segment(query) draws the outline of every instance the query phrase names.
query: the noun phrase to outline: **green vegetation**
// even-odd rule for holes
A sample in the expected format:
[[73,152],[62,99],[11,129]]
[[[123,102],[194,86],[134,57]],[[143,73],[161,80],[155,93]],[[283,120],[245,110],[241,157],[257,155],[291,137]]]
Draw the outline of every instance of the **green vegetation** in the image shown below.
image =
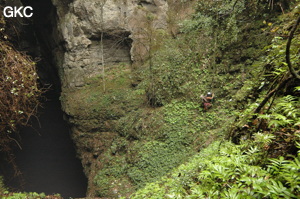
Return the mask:
[[[128,196],[135,191],[132,198],[252,198],[299,197],[299,185],[297,171],[300,167],[296,144],[299,140],[299,86],[296,79],[292,77],[285,59],[286,52],[285,48],[290,28],[294,25],[299,9],[297,1],[259,1],[253,0],[231,1],[206,1],[198,0],[193,18],[180,22],[175,29],[172,23],[170,37],[166,32],[153,28],[153,16],[149,12],[145,17],[145,34],[142,41],[149,48],[141,64],[130,68],[126,66],[106,66],[105,93],[101,77],[86,80],[86,85],[82,88],[73,90],[64,88],[62,98],[64,109],[75,129],[74,139],[82,155],[83,163],[87,173],[92,173],[89,180],[90,192],[96,196],[107,197]],[[290,52],[292,65],[299,71],[299,34],[296,30]],[[211,90],[216,96],[212,107],[208,112],[203,111],[201,95]],[[289,7],[294,9],[290,12]]]
[[[216,103],[214,109],[215,111],[204,113],[201,106],[201,102],[196,100],[175,99],[169,104],[159,108],[153,108],[149,107],[142,84],[135,88],[130,87],[130,71],[125,67],[122,72],[118,67],[107,72],[106,89],[105,93],[101,88],[101,77],[93,79],[89,79],[87,84],[83,89],[69,90],[65,90],[61,98],[65,103],[64,109],[70,116],[69,121],[78,126],[78,130],[83,132],[74,136],[77,146],[81,152],[86,153],[90,151],[96,156],[95,171],[99,171],[95,174],[94,181],[96,191],[99,196],[114,196],[111,191],[116,189],[122,193],[131,192],[135,189],[143,186],[148,182],[157,180],[175,167],[187,160],[188,157],[207,145],[219,136],[215,130],[219,128],[225,128],[224,124],[232,114],[229,109],[223,109],[220,103]],[[227,118],[219,117],[219,114],[228,116]],[[86,163],[86,169],[89,170],[89,163]],[[91,136],[85,132],[87,131],[92,132]],[[207,127],[212,130],[206,132]],[[109,131],[104,134],[103,131]]]
[[37,194],[39,193],[34,192],[26,193],[20,193],[22,192],[17,193],[9,192],[5,186],[3,182],[3,179],[0,175],[0,197],[3,199],[62,199],[62,198],[59,194],[51,195],[46,195],[43,193]]
[[55,195],[47,196],[43,193],[39,194],[34,192],[26,193],[11,193],[7,191],[0,195],[2,197],[0,198],[7,199],[62,199],[62,197],[58,195]]
[[300,177],[298,171],[300,167],[299,155],[293,160],[286,160],[282,157],[276,159],[272,159],[262,166],[261,161],[265,159],[265,152],[264,148],[265,144],[270,144],[270,138],[266,135],[263,136],[264,143],[261,143],[260,135],[256,135],[254,142],[239,145],[235,145],[229,142],[215,142],[205,149],[196,155],[187,163],[180,166],[169,175],[154,183],[147,184],[145,188],[141,189],[133,194],[131,198],[283,198],[298,198],[300,195]]
[[[299,70],[299,58],[300,36],[295,22],[299,14],[299,1],[273,0],[264,1],[250,0],[231,0],[215,1],[199,0],[195,2],[195,11],[191,18],[176,23],[170,19],[182,9],[188,10],[187,1],[170,1],[172,9],[169,13],[170,26],[165,30],[157,29],[154,22],[156,18],[151,12],[146,12],[140,28],[140,42],[142,46],[139,62],[132,66],[121,64],[114,66],[105,65],[105,75],[86,79],[85,85],[80,88],[62,88],[61,101],[68,120],[72,126],[72,134],[85,170],[89,178],[89,196],[115,198],[121,196],[137,198],[300,198],[299,156],[300,98],[299,78],[296,77]],[[36,86],[36,76],[33,63],[25,56],[20,54],[2,42],[0,48],[3,63],[0,80],[5,83],[7,93],[1,90],[0,97],[7,97],[0,105],[10,119],[7,126],[1,111],[0,130],[7,132],[13,130],[19,124],[25,124],[36,104],[40,92]],[[1,192],[4,198],[45,198],[45,194],[27,193],[9,193],[1,186]],[[213,107],[207,111],[203,111],[201,95],[209,91],[215,93]],[[287,41],[292,41],[288,53],[286,46]],[[33,103],[25,106],[21,103],[29,100]],[[15,64],[23,66],[12,72]],[[296,76],[291,71],[291,65],[296,72]],[[291,29],[296,31],[291,37]],[[9,58],[9,65],[5,62]]]
[[[266,12],[262,17],[250,7],[246,8],[242,1],[199,1],[199,8],[201,12],[195,14],[195,18],[186,22],[184,26],[185,34],[189,34],[196,30],[205,30],[216,41],[215,49],[208,57],[204,63],[209,63],[201,72],[205,71],[209,75],[214,74],[218,80],[212,85],[222,85],[222,79],[227,85],[216,89],[222,97],[227,91],[231,93],[231,97],[237,105],[233,112],[238,116],[230,128],[217,129],[218,134],[223,133],[233,140],[236,144],[226,141],[216,141],[189,160],[171,172],[155,182],[149,183],[143,188],[134,193],[130,198],[296,198],[300,197],[299,182],[299,156],[297,152],[299,148],[299,117],[300,113],[299,80],[291,76],[286,59],[286,39],[289,33],[287,29],[294,25],[299,10],[298,6],[291,12],[276,18],[268,18]],[[186,64],[180,60],[178,64],[184,66],[173,69],[177,73],[171,73],[179,83],[159,81],[157,97],[163,104],[169,104],[168,100],[174,97],[191,98],[197,89],[201,91],[199,84],[200,80],[193,77],[192,63]],[[298,31],[293,40],[290,52],[291,62],[297,72],[299,69],[299,34]],[[245,39],[243,32],[248,32],[248,27],[252,27],[249,41],[253,43],[242,42],[238,39]],[[248,12],[254,12],[248,17],[257,20],[249,25],[242,16]],[[165,95],[169,92],[159,92],[161,88],[174,92],[170,95]],[[160,67],[166,75],[168,67],[164,62],[164,67]],[[244,51],[237,46],[235,41],[239,41],[241,46],[246,47]],[[222,105],[219,109],[225,108],[229,104],[223,101]],[[188,56],[181,56],[183,60],[189,60]],[[186,73],[178,74],[183,67]],[[228,75],[236,75],[231,81]],[[260,35],[260,39],[250,38]],[[188,93],[184,88],[192,89]],[[233,37],[228,38],[227,33]],[[239,50],[239,55],[234,51]],[[179,56],[171,56],[175,59]],[[201,86],[206,85],[202,81]],[[176,128],[182,130],[182,126]],[[202,128],[195,126],[197,130]],[[268,34],[270,39],[265,38]],[[170,85],[169,89],[165,84]],[[210,5],[212,9],[207,9]],[[187,88],[183,84],[188,84]],[[252,25],[257,28],[253,29]]]

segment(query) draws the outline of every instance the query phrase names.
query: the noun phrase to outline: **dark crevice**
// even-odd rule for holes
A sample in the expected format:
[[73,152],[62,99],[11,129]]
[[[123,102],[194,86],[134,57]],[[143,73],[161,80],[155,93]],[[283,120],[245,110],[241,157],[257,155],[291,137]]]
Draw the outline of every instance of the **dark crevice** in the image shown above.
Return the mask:
[[30,0],[22,0],[23,6],[31,6],[33,9],[33,17],[27,20],[27,24],[24,28],[24,35],[23,40],[27,42],[26,51],[36,59],[40,61],[37,62],[37,66],[41,84],[45,87],[49,87],[51,85],[54,90],[60,93],[61,87],[60,80],[58,74],[58,69],[57,60],[55,52],[59,51],[63,51],[63,47],[60,42],[61,38],[56,28],[57,26],[57,22],[56,9],[51,2],[51,0],[40,1]]
[[[39,114],[38,118],[31,118],[31,127],[25,127],[20,130],[20,137],[16,137],[22,147],[21,151],[17,146],[15,149],[16,162],[21,175],[15,176],[15,172],[9,164],[0,165],[1,172],[5,177],[6,184],[12,191],[41,192],[48,194],[59,193],[65,198],[72,197],[85,197],[87,186],[87,180],[84,175],[82,166],[80,160],[76,158],[75,146],[71,140],[69,126],[64,120],[59,99],[59,94],[61,90],[61,84],[59,76],[59,62],[63,59],[64,43],[57,29],[57,22],[56,7],[52,4],[51,0],[21,0],[24,6],[31,6],[34,11],[33,18],[22,19],[21,27],[18,27],[18,33],[14,37],[14,44],[18,50],[24,51],[31,56],[36,62],[41,86],[50,88],[45,94],[43,106],[39,110]],[[67,7],[71,0],[63,2],[67,5],[64,9],[68,9]]]

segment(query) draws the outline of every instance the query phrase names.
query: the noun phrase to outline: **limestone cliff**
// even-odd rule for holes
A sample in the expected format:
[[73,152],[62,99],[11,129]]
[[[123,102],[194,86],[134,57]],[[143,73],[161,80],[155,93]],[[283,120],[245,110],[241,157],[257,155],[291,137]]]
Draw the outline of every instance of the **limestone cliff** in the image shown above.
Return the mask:
[[91,0],[85,0],[65,1],[53,0],[53,4],[57,7],[58,23],[57,25],[59,32],[62,36],[60,43],[64,43],[65,51],[60,63],[61,73],[61,78],[65,87],[79,87],[84,85],[85,79],[91,77],[99,75],[102,70],[101,35],[102,36],[105,65],[113,65],[122,62],[129,63],[133,61],[138,61],[139,57],[136,53],[141,52],[141,48],[147,48],[146,46],[142,47],[136,39],[144,36],[139,33],[143,26],[143,20],[148,13],[153,13],[155,16],[155,28],[166,28],[168,4],[165,0],[101,0],[97,1]]

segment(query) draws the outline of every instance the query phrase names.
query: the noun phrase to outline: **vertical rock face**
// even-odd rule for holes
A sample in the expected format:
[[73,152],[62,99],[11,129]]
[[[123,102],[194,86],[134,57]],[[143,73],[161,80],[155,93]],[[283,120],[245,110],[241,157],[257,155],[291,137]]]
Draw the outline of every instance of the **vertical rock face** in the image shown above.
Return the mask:
[[[109,191],[110,197],[117,197],[119,193],[124,194],[120,189],[128,191],[130,184],[127,179],[116,179],[111,183],[112,178],[96,183],[95,178],[100,170],[108,166],[109,162],[107,152],[112,148],[113,142],[117,146],[118,140],[122,140],[114,128],[115,124],[127,113],[135,109],[142,103],[143,98],[138,99],[131,93],[127,92],[128,88],[121,83],[115,82],[112,77],[111,84],[116,84],[117,92],[105,93],[98,89],[85,92],[85,89],[72,89],[85,86],[88,78],[101,75],[104,68],[114,70],[129,75],[117,66],[121,63],[139,63],[149,51],[149,40],[151,40],[151,31],[159,29],[167,29],[167,15],[168,5],[166,0],[51,0],[56,9],[57,17],[57,28],[59,41],[54,41],[61,47],[53,52],[58,68],[63,89],[62,100],[62,106],[72,127],[72,136],[76,143],[88,180],[88,191],[87,195],[92,197],[96,195],[107,196]],[[131,85],[128,80],[125,85]]]
[[151,14],[156,17],[151,23],[153,28],[158,29],[162,29],[166,28],[167,11],[168,7],[166,0],[72,0],[63,1],[59,0],[51,0],[57,9],[58,19],[58,29],[62,37],[65,50],[60,65],[60,74],[62,81],[64,87],[78,87],[83,86],[86,78],[100,75],[102,70],[102,64],[101,41],[103,41],[104,61],[105,66],[115,65],[121,62],[128,63],[138,61],[141,55],[137,56],[137,52],[142,52],[146,53],[148,47],[139,43],[137,38],[144,37],[141,31],[147,24],[147,15]]

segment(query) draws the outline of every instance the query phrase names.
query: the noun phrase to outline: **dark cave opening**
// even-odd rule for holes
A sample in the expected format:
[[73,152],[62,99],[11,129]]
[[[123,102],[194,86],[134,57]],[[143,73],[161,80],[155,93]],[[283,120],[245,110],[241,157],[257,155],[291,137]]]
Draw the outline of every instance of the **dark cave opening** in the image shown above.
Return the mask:
[[71,140],[69,127],[66,121],[64,121],[59,98],[59,94],[61,90],[61,85],[59,77],[59,60],[62,59],[64,49],[62,41],[57,30],[56,9],[50,0],[39,1],[37,0],[20,0],[24,6],[31,6],[34,11],[33,17],[23,20],[21,30],[15,44],[17,49],[24,51],[36,60],[39,80],[42,87],[49,88],[45,95],[43,106],[39,110],[38,118],[31,118],[31,127],[25,127],[20,130],[20,137],[17,137],[18,141],[22,148],[16,147],[14,151],[15,159],[20,175],[15,176],[16,170],[13,170],[11,165],[2,166],[1,171],[5,177],[6,185],[13,191],[35,192],[49,194],[60,193],[64,198],[73,197],[85,197],[87,188],[87,180],[84,174],[80,160],[76,156],[76,152],[73,141]]
[[76,157],[76,153],[73,142],[70,137],[69,132],[69,126],[63,118],[63,113],[60,106],[57,93],[52,90],[47,92],[46,96],[47,100],[40,109],[38,118],[32,118],[30,127],[21,128],[19,142],[22,148],[20,150],[17,146],[14,151],[16,165],[17,165],[20,175],[8,179],[7,184],[12,190],[19,191],[43,193],[50,195],[58,193],[65,198],[73,197],[71,198],[85,197],[87,188],[87,179],[84,174],[80,160]]

